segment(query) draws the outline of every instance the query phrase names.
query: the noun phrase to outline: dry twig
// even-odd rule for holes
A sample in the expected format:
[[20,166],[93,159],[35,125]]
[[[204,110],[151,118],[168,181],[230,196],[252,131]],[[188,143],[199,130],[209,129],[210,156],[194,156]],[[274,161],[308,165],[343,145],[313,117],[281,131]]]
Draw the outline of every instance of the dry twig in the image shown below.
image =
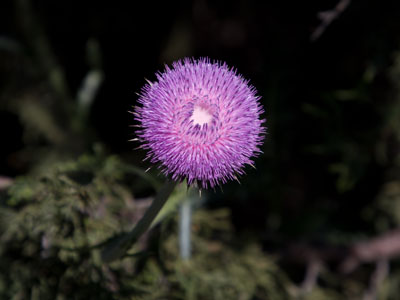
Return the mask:
[[363,298],[363,300],[376,300],[378,295],[379,289],[379,288],[388,274],[389,272],[389,264],[388,260],[384,259],[377,262],[375,270],[371,276],[369,288],[365,291]]
[[0,175],[0,190],[3,190],[7,188],[12,185],[14,181],[13,179],[9,177],[3,176]]
[[310,40],[313,41],[317,40],[324,32],[329,25],[337,18],[342,14],[349,5],[351,1],[352,0],[340,0],[338,4],[332,10],[320,12],[318,13],[318,17],[321,21],[320,25],[317,27],[311,35]]
[[305,244],[298,244],[290,245],[283,257],[293,262],[299,263],[307,265],[306,273],[300,288],[302,294],[311,292],[317,281],[322,266],[328,263],[333,263],[339,265],[339,271],[345,274],[353,272],[363,263],[376,263],[376,268],[371,277],[370,284],[364,295],[363,299],[367,300],[376,299],[380,287],[389,272],[389,264],[390,260],[400,256],[400,228],[385,233],[380,236],[344,247],[326,245],[326,246],[315,247]]

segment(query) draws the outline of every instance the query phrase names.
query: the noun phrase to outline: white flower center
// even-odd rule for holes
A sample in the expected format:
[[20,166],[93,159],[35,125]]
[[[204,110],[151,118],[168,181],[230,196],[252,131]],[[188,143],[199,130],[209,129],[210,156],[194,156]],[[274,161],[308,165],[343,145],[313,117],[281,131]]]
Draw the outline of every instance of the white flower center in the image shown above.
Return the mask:
[[192,115],[190,119],[191,120],[193,121],[194,125],[198,125],[202,126],[204,124],[209,124],[212,118],[212,114],[205,108],[201,106],[196,105],[194,108]]

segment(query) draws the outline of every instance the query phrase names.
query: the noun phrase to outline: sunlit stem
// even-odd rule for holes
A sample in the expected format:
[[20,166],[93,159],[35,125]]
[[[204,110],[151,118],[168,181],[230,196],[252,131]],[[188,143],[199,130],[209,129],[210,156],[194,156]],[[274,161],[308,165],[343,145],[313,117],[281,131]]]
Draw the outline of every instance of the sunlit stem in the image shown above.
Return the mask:
[[191,197],[189,197],[183,201],[180,206],[179,223],[179,250],[181,258],[185,260],[189,259],[191,255],[191,228],[192,206],[192,201]]

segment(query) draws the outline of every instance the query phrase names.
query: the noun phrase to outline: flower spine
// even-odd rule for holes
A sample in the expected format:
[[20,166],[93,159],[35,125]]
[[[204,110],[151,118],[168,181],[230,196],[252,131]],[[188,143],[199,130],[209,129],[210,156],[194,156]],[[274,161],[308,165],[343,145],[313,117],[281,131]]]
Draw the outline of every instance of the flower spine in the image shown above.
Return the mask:
[[264,121],[261,117],[263,109],[259,102],[260,97],[256,95],[256,90],[234,70],[230,68],[224,63],[212,62],[206,58],[197,60],[186,59],[174,63],[172,68],[166,67],[164,72],[156,74],[157,82],[149,82],[143,87],[138,100],[140,106],[135,108],[135,118],[140,124],[137,133],[142,148],[148,150],[146,158],[152,162],[160,164],[163,173],[171,176],[173,180],[180,180],[187,179],[188,185],[197,184],[202,188],[214,187],[229,180],[237,179],[236,174],[242,175],[245,164],[253,166],[251,158],[261,153],[260,148],[265,132]]

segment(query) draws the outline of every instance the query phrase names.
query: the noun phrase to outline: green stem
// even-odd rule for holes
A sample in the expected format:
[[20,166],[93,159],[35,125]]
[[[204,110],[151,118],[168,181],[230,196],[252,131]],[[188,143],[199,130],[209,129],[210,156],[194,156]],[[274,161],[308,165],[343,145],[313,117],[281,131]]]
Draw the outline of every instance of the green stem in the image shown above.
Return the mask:
[[168,199],[170,195],[176,186],[176,182],[172,181],[167,181],[157,194],[151,205],[148,209],[144,215],[133,229],[129,232],[120,237],[113,241],[102,251],[101,255],[103,262],[108,263],[120,258],[127,253],[129,249],[150,226],[152,222],[155,218]]

